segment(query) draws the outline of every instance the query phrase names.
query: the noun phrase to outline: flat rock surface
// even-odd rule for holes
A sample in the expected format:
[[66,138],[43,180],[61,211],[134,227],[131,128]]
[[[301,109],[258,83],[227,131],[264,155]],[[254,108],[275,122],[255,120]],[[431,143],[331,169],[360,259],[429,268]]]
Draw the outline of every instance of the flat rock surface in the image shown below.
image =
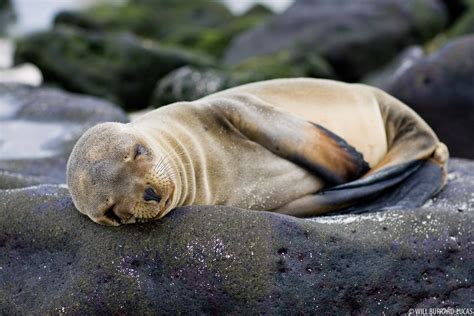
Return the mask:
[[52,313],[85,314],[241,313],[293,314],[299,312],[318,314],[399,314],[415,307],[470,307],[473,302],[474,276],[473,253],[474,162],[452,159],[448,187],[423,208],[356,215],[325,216],[312,219],[302,219],[266,212],[256,212],[223,207],[202,206],[177,209],[161,221],[115,228],[97,225],[75,210],[66,187],[59,185],[44,185],[20,189],[0,190],[0,314],[47,314]]
[[118,121],[123,122],[127,120],[124,112],[109,102],[97,98],[68,93],[49,88],[36,88],[24,85],[8,84],[0,84],[0,189],[20,187],[43,183],[65,183],[65,173],[67,160],[75,142],[90,127],[103,121]]

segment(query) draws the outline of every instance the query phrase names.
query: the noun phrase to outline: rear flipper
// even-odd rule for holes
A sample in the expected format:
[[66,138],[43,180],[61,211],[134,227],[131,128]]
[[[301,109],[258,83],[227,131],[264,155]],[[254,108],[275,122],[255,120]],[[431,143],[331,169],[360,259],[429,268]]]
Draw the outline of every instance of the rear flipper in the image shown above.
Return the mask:
[[446,147],[443,143],[439,143],[432,158],[422,162],[419,168],[399,184],[392,189],[383,192],[374,199],[365,203],[352,206],[337,212],[341,214],[348,213],[357,214],[377,210],[400,209],[414,208],[422,206],[427,200],[438,193],[444,187],[447,177],[447,171],[446,167],[448,151]]
[[358,214],[370,211],[376,211],[394,209],[406,209],[420,207],[430,198],[440,191],[443,186],[443,182],[444,175],[441,167],[433,161],[429,160],[424,162],[414,173],[409,176],[398,185],[394,186],[391,190],[381,192],[381,194],[377,196],[372,200],[346,208],[336,213],[343,214]]
[[413,208],[421,206],[431,197],[440,191],[444,185],[446,177],[446,173],[442,164],[432,158],[427,160],[421,160],[390,167],[361,179],[341,185],[310,195],[303,197],[275,210],[277,212],[300,217],[314,216],[337,210],[330,215],[350,213],[357,214],[372,211],[377,211],[391,209]]

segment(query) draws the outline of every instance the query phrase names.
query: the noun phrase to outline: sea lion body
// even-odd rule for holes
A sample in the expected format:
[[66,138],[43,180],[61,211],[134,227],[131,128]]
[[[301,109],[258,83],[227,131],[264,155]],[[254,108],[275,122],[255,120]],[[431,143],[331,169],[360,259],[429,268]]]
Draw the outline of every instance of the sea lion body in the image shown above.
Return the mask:
[[[257,210],[270,210],[302,196],[320,190],[324,185],[323,181],[298,165],[276,155],[260,145],[244,137],[235,129],[226,124],[223,117],[204,104],[192,102],[172,105],[155,110],[131,123],[130,126],[151,138],[150,142],[156,142],[168,153],[172,153],[169,157],[181,172],[178,178],[183,189],[176,205],[225,205]],[[293,183],[290,188],[287,183]],[[187,111],[182,111],[185,106]]]
[[[325,127],[345,140],[363,154],[365,160],[372,166],[376,165],[387,152],[387,143],[384,119],[381,113],[380,105],[383,98],[391,99],[389,95],[375,88],[366,85],[356,84],[348,84],[329,80],[298,78],[298,79],[266,81],[242,86],[226,90],[205,98],[203,100],[241,95],[257,96],[267,104],[273,106]],[[396,106],[405,107],[401,102],[394,102]]]
[[[326,80],[300,78],[271,80],[237,87],[214,94],[193,102],[179,102],[153,111],[126,125],[100,125],[78,142],[68,164],[68,182],[76,207],[96,222],[112,225],[162,217],[177,206],[210,204],[231,206],[256,210],[272,210],[298,216],[310,216],[345,207],[373,196],[402,181],[419,168],[412,162],[433,161],[440,175],[433,192],[438,190],[444,185],[448,152],[428,125],[404,104],[380,90],[363,85],[342,83]],[[123,162],[111,157],[112,146],[107,150],[94,135],[101,129],[111,130],[110,135],[120,134],[124,142],[141,143],[151,158],[137,167],[114,170]],[[104,218],[106,207],[99,207],[104,199],[115,201],[130,192],[135,193],[130,198],[134,203],[122,203],[121,211],[114,205],[114,219]],[[160,192],[160,199],[143,201],[138,202],[148,185]],[[102,168],[102,186],[91,189],[90,169],[97,173]],[[159,174],[150,178],[147,172],[151,167],[155,171],[165,165],[171,174],[158,181]],[[316,194],[329,187],[342,188],[323,195]],[[156,212],[151,208],[158,200],[160,211]],[[114,187],[117,182],[125,182],[121,190]],[[352,187],[344,187],[344,183],[355,183]],[[99,160],[103,167],[96,167]],[[147,177],[146,184],[140,182]]]

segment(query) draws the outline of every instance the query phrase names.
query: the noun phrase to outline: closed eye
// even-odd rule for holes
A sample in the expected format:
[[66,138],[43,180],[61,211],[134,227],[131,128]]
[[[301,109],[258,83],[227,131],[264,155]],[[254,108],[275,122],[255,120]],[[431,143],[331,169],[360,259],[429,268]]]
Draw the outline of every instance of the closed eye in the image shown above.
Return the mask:
[[135,147],[135,151],[134,158],[135,159],[139,156],[145,154],[147,154],[147,151],[145,147],[139,144]]
[[161,200],[161,196],[156,193],[153,188],[147,188],[143,197],[143,199],[146,201],[155,201],[159,203]]

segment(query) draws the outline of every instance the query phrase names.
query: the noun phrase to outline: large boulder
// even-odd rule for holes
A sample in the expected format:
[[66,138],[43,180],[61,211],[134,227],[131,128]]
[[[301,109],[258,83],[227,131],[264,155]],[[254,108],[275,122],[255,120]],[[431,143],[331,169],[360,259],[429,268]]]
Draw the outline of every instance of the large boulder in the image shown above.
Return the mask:
[[399,53],[392,61],[388,63],[384,66],[370,73],[362,79],[363,83],[381,88],[386,89],[392,85],[397,81],[399,77],[404,71],[425,58],[426,54],[423,47],[415,45],[406,48]]
[[208,95],[227,88],[232,85],[232,80],[230,76],[226,71],[212,68],[203,69],[187,66],[185,66],[173,71],[162,79],[158,81],[151,102],[152,107],[159,107],[176,102],[185,101],[193,101]]
[[302,219],[266,212],[256,212],[223,207],[202,206],[177,209],[160,221],[114,228],[97,225],[75,210],[66,187],[46,185],[0,192],[0,314],[170,314],[364,314],[405,314],[412,308],[466,308],[473,297],[474,253],[472,246],[473,218],[474,162],[453,159],[447,189],[426,208],[357,215],[326,216],[312,219]]
[[223,56],[229,44],[233,38],[243,32],[262,24],[275,14],[261,4],[256,4],[243,14],[229,19],[220,25],[213,27],[197,27],[193,24],[189,25],[184,24],[171,33],[165,39],[166,42],[172,44],[207,53],[219,58]]
[[93,6],[83,11],[63,11],[58,13],[54,20],[54,26],[66,25],[94,31],[119,32],[124,31],[131,32],[138,36],[207,53],[220,58],[233,37],[242,32],[260,24],[274,14],[262,5],[256,5],[240,16],[233,16],[223,4],[215,1],[175,1],[168,3],[161,1],[147,1],[137,0],[118,5],[114,3],[101,3]]
[[225,61],[229,64],[237,64],[248,58],[290,49],[305,52],[317,52],[330,62],[342,79],[349,80],[357,80],[364,74],[382,65],[391,59],[401,48],[410,44],[423,42],[442,30],[446,23],[446,12],[441,2],[437,0],[419,0],[409,1],[387,0],[353,1],[345,0],[301,0],[295,2],[287,11],[261,26],[246,32],[232,41],[225,55]]
[[0,189],[23,187],[43,183],[65,183],[65,177],[66,163],[73,146],[80,136],[90,127],[98,123],[106,121],[116,121],[123,122],[127,120],[125,113],[109,102],[93,97],[76,95],[49,88],[34,88],[29,86],[8,84],[0,84]]
[[15,63],[29,62],[38,66],[42,71],[45,81],[54,83],[68,90],[103,97],[121,105],[127,109],[139,109],[147,106],[155,85],[157,81],[171,71],[185,65],[207,65],[211,62],[208,58],[178,49],[161,46],[153,42],[144,42],[131,35],[111,35],[99,33],[92,33],[70,28],[57,28],[50,31],[30,35],[18,41],[15,56]]
[[454,39],[433,54],[426,55],[418,52],[415,58],[409,57],[401,58],[374,80],[368,82],[378,85],[413,108],[418,113],[431,125],[442,141],[448,145],[452,156],[474,158],[474,149],[471,136],[474,135],[474,93],[472,82],[474,75],[474,35]]

